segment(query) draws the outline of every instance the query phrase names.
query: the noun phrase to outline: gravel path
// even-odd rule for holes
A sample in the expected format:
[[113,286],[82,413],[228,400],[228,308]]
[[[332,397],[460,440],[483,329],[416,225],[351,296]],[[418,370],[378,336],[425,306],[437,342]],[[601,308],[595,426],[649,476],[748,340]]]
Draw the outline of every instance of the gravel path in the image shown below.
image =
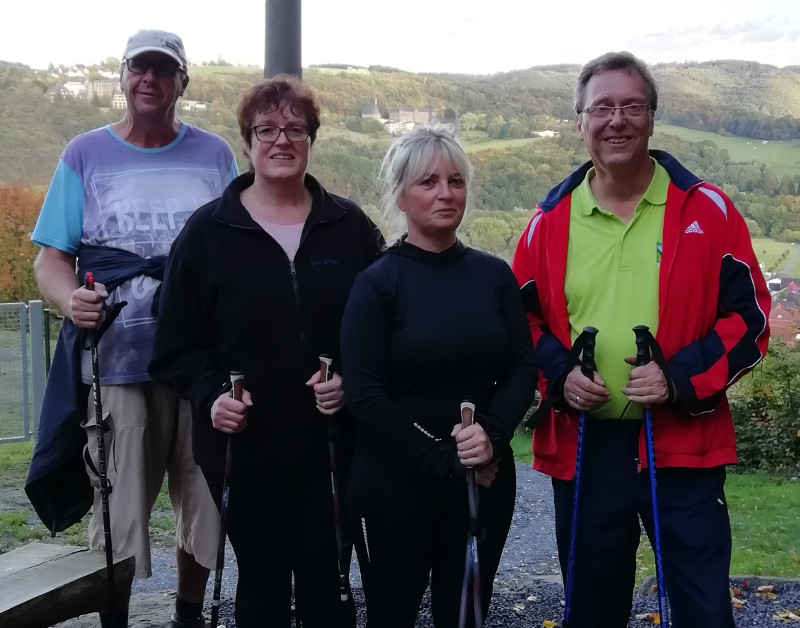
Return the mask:
[[[528,465],[517,464],[518,484],[516,508],[512,526],[495,583],[495,593],[485,628],[513,627],[518,628],[541,628],[546,620],[556,621],[560,627],[563,610],[563,595],[555,545],[552,494],[549,478],[531,470]],[[744,601],[743,608],[734,612],[738,628],[775,627],[785,625],[772,617],[778,613],[792,610],[800,616],[800,582],[758,578],[733,578],[730,585],[741,590],[740,598]],[[135,581],[130,626],[134,628],[162,627],[171,610],[172,596],[164,591],[174,591],[176,572],[174,552],[171,548],[156,548],[153,553],[153,579]],[[222,615],[227,628],[236,627],[232,618],[237,568],[229,547],[222,591]],[[653,594],[635,594],[631,627],[652,625],[644,620],[635,620],[635,614],[657,611],[657,599]],[[364,626],[365,618],[363,599],[356,564],[351,578],[359,613],[359,626]],[[418,628],[432,627],[426,594],[417,623]],[[761,597],[757,590],[758,585],[774,583],[776,598]],[[81,628],[95,625],[74,620],[63,627]],[[788,625],[800,626],[800,622],[788,620]],[[208,600],[214,583],[209,583]],[[144,608],[137,612],[137,603]]]

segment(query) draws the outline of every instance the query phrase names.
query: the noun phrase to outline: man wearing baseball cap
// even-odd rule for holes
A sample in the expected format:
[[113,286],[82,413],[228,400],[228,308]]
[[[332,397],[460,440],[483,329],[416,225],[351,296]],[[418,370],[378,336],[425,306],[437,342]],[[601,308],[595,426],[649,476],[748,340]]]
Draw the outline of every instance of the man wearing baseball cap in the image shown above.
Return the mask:
[[[98,347],[108,478],[114,491],[109,495],[112,545],[115,556],[136,556],[136,577],[151,576],[149,518],[166,473],[176,525],[178,588],[172,628],[204,627],[201,611],[209,569],[214,568],[220,517],[203,476],[192,457],[190,404],[150,379],[146,371],[151,356],[160,282],[170,245],[196,208],[219,196],[238,171],[232,151],[223,138],[176,120],[175,105],[189,83],[187,58],[180,36],[160,30],[141,30],[128,39],[120,69],[120,84],[127,100],[127,111],[119,122],[79,135],[69,142],[59,160],[31,240],[42,246],[34,266],[40,292],[65,315],[60,342],[70,349],[55,357],[43,404],[37,442],[25,489],[42,520],[55,532],[79,520],[91,504],[92,516],[88,531],[90,548],[99,549],[104,545],[94,402],[86,387],[92,376],[89,352],[79,342],[81,330],[98,330],[110,305],[128,302],[104,332]],[[94,273],[94,290],[83,286],[85,272]]]

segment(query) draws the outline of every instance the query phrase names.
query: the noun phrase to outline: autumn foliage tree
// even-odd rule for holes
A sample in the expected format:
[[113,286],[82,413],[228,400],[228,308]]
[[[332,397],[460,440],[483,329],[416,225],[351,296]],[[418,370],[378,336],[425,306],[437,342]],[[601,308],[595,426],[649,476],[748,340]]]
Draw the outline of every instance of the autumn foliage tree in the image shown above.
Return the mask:
[[19,301],[38,298],[38,291],[33,273],[33,263],[38,247],[30,241],[30,236],[43,201],[44,189],[39,187],[24,187],[9,185],[0,185],[0,220],[2,224],[0,231],[0,302]]

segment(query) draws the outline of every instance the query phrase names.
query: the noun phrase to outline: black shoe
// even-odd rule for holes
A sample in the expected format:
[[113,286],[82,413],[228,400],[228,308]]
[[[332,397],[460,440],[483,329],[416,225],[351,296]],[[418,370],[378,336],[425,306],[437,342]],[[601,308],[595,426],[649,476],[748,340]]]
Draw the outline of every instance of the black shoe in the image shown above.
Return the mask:
[[179,619],[175,613],[173,613],[171,619],[171,628],[206,628],[206,623],[202,615],[193,619]]

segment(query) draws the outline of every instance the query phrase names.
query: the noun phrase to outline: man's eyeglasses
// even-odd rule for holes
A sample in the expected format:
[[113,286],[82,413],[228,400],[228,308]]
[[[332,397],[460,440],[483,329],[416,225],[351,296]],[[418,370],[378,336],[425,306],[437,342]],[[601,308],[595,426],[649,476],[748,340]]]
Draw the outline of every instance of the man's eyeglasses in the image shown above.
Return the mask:
[[605,105],[600,105],[588,107],[581,111],[595,118],[608,118],[613,116],[615,111],[618,110],[626,117],[641,117],[650,111],[650,106],[647,104],[636,103],[617,107]]
[[178,71],[183,69],[178,63],[168,58],[151,58],[133,57],[135,58],[125,60],[126,68],[133,74],[145,74],[152,68],[156,77],[161,78],[170,78],[175,76]]
[[250,127],[255,133],[257,139],[262,142],[272,142],[277,141],[282,131],[290,142],[304,142],[309,136],[309,130],[307,126],[303,125],[292,125],[285,127],[281,127],[274,125],[258,125]]

